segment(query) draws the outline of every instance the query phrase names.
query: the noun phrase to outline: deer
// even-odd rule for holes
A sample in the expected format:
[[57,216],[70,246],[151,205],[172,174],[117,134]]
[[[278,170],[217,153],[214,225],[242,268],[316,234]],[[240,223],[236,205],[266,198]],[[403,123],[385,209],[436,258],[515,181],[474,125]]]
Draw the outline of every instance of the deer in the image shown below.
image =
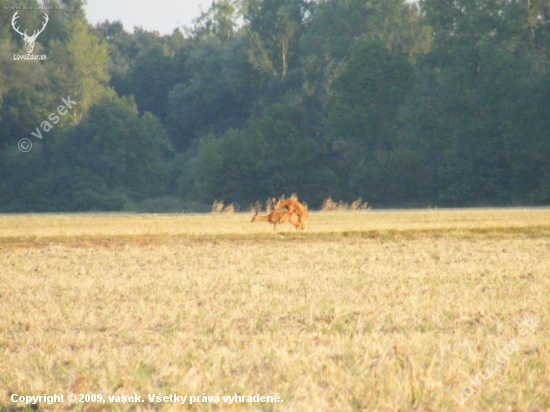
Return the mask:
[[13,16],[11,22],[14,29],[17,33],[21,35],[21,36],[25,42],[26,46],[25,46],[28,54],[32,53],[35,45],[35,42],[40,33],[44,30],[49,20],[48,14],[44,13],[45,19],[43,23],[42,28],[38,30],[34,30],[31,36],[27,35],[26,30],[22,33],[17,26],[16,28],[16,21],[18,17],[18,11],[16,11]]
[[282,200],[278,202],[274,209],[275,212],[283,212],[287,215],[295,214],[298,218],[299,228],[304,231],[305,227],[305,223],[309,215],[306,207],[295,199],[291,198],[290,199]]
[[283,212],[279,211],[273,211],[266,215],[260,215],[258,209],[256,209],[256,213],[252,218],[251,222],[261,221],[265,221],[273,224],[276,231],[277,224],[290,223],[297,229],[301,228],[300,221],[299,223],[298,215],[294,213]]

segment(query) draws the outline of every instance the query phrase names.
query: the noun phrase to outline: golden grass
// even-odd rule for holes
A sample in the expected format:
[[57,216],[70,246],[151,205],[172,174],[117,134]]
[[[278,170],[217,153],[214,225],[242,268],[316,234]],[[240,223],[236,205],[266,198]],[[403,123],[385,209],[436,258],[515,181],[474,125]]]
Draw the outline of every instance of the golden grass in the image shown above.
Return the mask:
[[[43,215],[0,215],[0,245],[18,242],[26,243],[36,241],[48,242],[52,239],[69,241],[75,238],[100,238],[111,240],[126,237],[126,241],[132,238],[168,238],[172,237],[214,239],[223,235],[227,238],[273,239],[273,233],[267,230],[267,226],[249,224],[254,212],[230,214],[199,214],[195,215],[173,214],[92,214],[75,215],[65,214]],[[537,235],[550,235],[550,211],[546,209],[472,209],[466,210],[373,211],[355,211],[311,212],[305,237],[330,240],[331,236],[382,237],[388,235],[411,237],[441,235],[465,236],[492,231],[502,235],[514,232]],[[285,225],[276,231],[288,236],[294,232],[292,225]]]
[[[142,395],[143,403],[69,404],[40,405],[44,410],[114,410],[145,409],[182,410],[176,403],[149,403],[147,394],[210,395],[280,395],[284,403],[197,403],[183,407],[193,410],[364,411],[505,411],[545,411],[550,409],[550,363],[548,331],[550,276],[550,209],[510,209],[506,210],[389,211],[311,213],[306,232],[296,233],[290,224],[274,233],[271,226],[250,223],[250,214],[208,215],[58,215],[0,216],[0,407],[12,405],[9,394],[29,395],[62,394]],[[476,386],[476,376],[513,340],[518,348],[494,374]],[[540,325],[527,335],[521,333],[526,320]],[[462,390],[470,385],[474,395],[466,397]]]

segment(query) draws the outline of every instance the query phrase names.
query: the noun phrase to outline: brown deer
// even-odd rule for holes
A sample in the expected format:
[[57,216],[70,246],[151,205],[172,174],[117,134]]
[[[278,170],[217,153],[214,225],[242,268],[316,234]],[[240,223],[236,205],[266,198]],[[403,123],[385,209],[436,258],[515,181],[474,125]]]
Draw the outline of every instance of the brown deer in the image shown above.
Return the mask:
[[275,231],[277,224],[290,223],[297,229],[301,227],[298,217],[297,213],[293,213],[278,211],[274,211],[266,215],[259,215],[258,209],[250,222],[265,221],[273,224]]
[[309,215],[306,206],[296,200],[297,199],[289,198],[291,199],[282,200],[275,206],[274,211],[278,212],[283,211],[288,215],[295,214],[297,215],[300,229],[303,230],[305,229],[305,223]]

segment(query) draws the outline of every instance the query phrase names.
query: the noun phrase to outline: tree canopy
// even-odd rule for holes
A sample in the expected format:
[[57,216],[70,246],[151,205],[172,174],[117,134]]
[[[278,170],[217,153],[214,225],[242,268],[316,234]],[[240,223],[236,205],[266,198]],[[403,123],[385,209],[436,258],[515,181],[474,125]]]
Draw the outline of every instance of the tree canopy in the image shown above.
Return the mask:
[[[48,28],[38,37],[33,53],[48,56],[43,60],[15,60],[14,55],[26,54],[21,36],[11,29],[12,10],[1,9],[0,39],[0,211],[200,210],[218,199],[244,207],[272,196],[297,193],[315,209],[328,197],[349,201],[361,197],[376,207],[519,205],[550,205],[550,3],[545,0],[422,0],[216,0],[190,27],[176,28],[170,36],[137,28],[133,33],[125,31],[121,23],[108,21],[94,26],[87,22],[82,0],[64,0],[60,10],[50,10]],[[39,27],[41,12],[28,9],[19,11],[22,26]],[[69,96],[78,103],[64,115],[59,113],[60,100]],[[23,153],[17,146],[24,137],[32,142],[31,152]],[[0,0],[0,7],[14,2]],[[40,129],[42,138],[30,133]]]

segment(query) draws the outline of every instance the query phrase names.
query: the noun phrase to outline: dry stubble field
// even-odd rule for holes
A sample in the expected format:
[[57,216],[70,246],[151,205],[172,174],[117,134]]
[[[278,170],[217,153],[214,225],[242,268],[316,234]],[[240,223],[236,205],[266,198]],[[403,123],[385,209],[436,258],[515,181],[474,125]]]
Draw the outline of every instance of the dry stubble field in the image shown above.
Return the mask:
[[[39,404],[42,410],[150,410],[397,411],[550,411],[550,363],[548,329],[550,306],[550,209],[489,209],[479,210],[380,211],[311,213],[306,232],[296,232],[288,224],[275,232],[264,222],[250,223],[251,214],[212,215],[0,215],[0,409],[16,409],[24,404],[11,402],[11,395],[36,396],[46,394],[102,394],[107,403],[74,403]],[[222,396],[280,395],[280,403],[224,402]],[[202,400],[192,405],[149,401],[148,394],[194,396]],[[106,396],[119,396],[139,394],[145,402],[111,403]],[[203,395],[220,398],[219,402],[202,402]]]

